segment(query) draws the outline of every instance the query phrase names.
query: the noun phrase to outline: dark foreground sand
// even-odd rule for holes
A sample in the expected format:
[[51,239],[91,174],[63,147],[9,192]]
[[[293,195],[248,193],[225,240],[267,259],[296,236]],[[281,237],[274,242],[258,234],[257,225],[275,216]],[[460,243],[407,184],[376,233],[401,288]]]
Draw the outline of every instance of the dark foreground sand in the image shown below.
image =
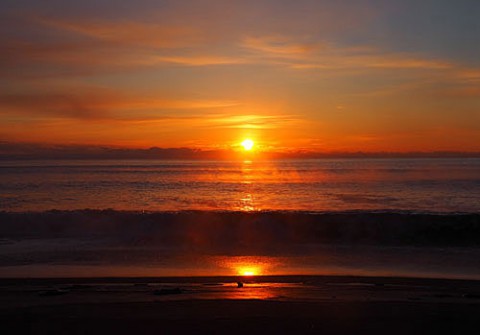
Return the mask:
[[155,296],[147,285],[135,283],[117,290],[106,291],[76,284],[64,295],[45,296],[31,289],[33,284],[3,284],[0,293],[0,334],[19,334],[23,333],[42,334],[480,334],[480,298],[477,294],[480,287],[478,282],[414,280],[409,279],[403,287],[401,279],[383,284],[377,280],[375,285],[369,286],[362,282],[349,280],[339,280],[338,285],[330,279],[330,286],[316,286],[317,290],[322,290],[324,298],[306,299],[283,299],[279,297],[271,299],[215,299],[192,295]]
[[195,301],[174,301],[153,303],[79,304],[27,308],[1,313],[1,334],[33,333],[38,334],[445,334],[478,334],[480,325],[479,305],[434,303],[336,302],[309,303],[305,302],[285,302],[246,300],[199,300]]

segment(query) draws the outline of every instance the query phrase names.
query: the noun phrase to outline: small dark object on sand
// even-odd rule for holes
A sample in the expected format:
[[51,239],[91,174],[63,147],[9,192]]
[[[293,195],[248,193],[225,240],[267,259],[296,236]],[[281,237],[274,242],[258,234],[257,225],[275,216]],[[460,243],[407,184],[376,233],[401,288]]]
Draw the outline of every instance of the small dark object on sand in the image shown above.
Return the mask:
[[238,280],[237,285],[238,288],[242,288],[244,286],[243,282],[239,281]]
[[467,293],[463,295],[464,298],[473,299],[480,299],[480,294],[472,293]]
[[38,295],[41,296],[58,296],[67,294],[70,291],[66,290],[54,289],[48,289],[50,290],[46,290],[38,292]]
[[162,288],[164,289],[159,289],[154,291],[153,294],[156,295],[168,295],[179,294],[183,293],[181,289],[179,288]]

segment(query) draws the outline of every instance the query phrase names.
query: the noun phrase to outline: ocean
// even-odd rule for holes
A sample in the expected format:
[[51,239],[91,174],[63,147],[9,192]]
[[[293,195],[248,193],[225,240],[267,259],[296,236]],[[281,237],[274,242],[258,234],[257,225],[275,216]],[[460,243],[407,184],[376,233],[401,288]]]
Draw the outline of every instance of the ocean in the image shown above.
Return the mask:
[[267,210],[322,211],[380,210],[451,213],[480,211],[480,159],[470,158],[466,159],[342,159],[263,161],[30,161],[0,161],[0,211],[40,211],[51,210],[106,209],[144,211],[213,210],[226,211],[263,211]]
[[404,276],[411,277],[480,279],[480,159],[345,159],[262,161],[5,161],[0,163],[0,277],[120,277],[302,275]]

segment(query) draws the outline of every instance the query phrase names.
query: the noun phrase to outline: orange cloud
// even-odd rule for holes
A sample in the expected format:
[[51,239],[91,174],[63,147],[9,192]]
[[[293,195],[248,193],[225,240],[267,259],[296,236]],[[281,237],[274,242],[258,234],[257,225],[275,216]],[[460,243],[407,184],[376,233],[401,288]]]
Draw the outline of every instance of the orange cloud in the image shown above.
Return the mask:
[[130,45],[145,46],[157,48],[166,48],[191,47],[192,45],[201,43],[203,39],[199,31],[192,27],[184,25],[180,26],[168,25],[163,25],[156,23],[129,21],[84,20],[68,20],[45,18],[38,18],[37,22],[43,25],[54,28],[59,30],[66,31],[106,42],[123,45]]
[[[334,71],[343,70],[342,75],[349,75],[352,71],[371,70],[410,70],[421,71],[425,70],[438,71],[455,69],[460,66],[446,60],[426,58],[415,54],[386,52],[370,46],[353,46],[345,47],[336,45],[332,43],[320,42],[299,43],[296,39],[284,37],[258,36],[254,37],[245,37],[240,45],[255,55],[246,56],[252,59],[252,63],[256,62],[275,65],[308,72],[314,70]],[[262,57],[254,56],[260,53]]]
[[91,19],[63,19],[39,17],[37,16],[25,23],[32,29],[44,32],[47,40],[0,36],[0,42],[4,47],[0,59],[0,71],[4,76],[16,79],[42,77],[64,77],[84,75],[88,76],[106,73],[125,73],[148,67],[187,66],[208,66],[247,63],[246,59],[233,52],[214,52],[205,47],[210,37],[193,25],[183,25],[167,23],[162,24],[147,22],[95,20]]
[[221,65],[226,65],[243,64],[248,63],[246,59],[224,56],[215,56],[201,55],[199,56],[168,56],[164,57],[160,56],[152,56],[150,59],[150,64],[154,64],[169,63],[178,65],[189,66],[198,66]]
[[[8,39],[2,41],[5,47],[0,66],[5,74],[18,77],[22,70],[13,72],[12,67],[18,64],[40,66],[38,70],[31,69],[27,72],[31,75],[38,71],[38,77],[47,73],[58,76],[77,74],[91,75],[96,73],[129,71],[144,67],[188,66],[193,67],[221,65],[271,65],[305,71],[320,70],[341,70],[348,75],[351,71],[366,70],[448,70],[459,66],[451,62],[439,59],[432,59],[409,53],[389,53],[370,46],[341,46],[300,36],[296,38],[278,35],[261,35],[238,37],[224,43],[221,48],[208,48],[211,37],[204,31],[198,31],[191,25],[160,24],[148,22],[77,19],[72,20],[36,17],[33,21],[42,29],[48,28],[75,36],[46,42],[41,41]],[[473,81],[478,77],[478,73],[463,68],[463,77]],[[41,66],[47,63],[49,67]]]
[[441,94],[448,97],[465,98],[476,98],[480,97],[480,85],[474,85],[476,86],[460,87],[456,87],[445,90],[439,93]]
[[[223,108],[227,108],[238,105],[238,102],[225,100],[210,100],[155,98],[134,95],[123,92],[94,88],[81,90],[77,89],[75,93],[60,92],[56,93],[38,93],[6,94],[0,95],[0,114],[7,115],[12,115],[20,113],[24,115],[30,115],[39,117],[52,116],[59,118],[90,119],[94,120],[105,119],[128,119],[132,120],[139,119],[161,119],[166,110],[205,110]],[[123,111],[130,112],[125,117]]]
[[297,117],[299,116],[278,114],[279,115],[212,115],[212,117],[208,119],[208,123],[209,123],[216,127],[239,129],[275,129],[292,127],[294,125],[305,121]]
[[472,68],[474,69],[461,69],[457,71],[457,74],[458,78],[467,82],[480,82],[480,69],[476,68],[478,69]]
[[245,37],[241,44],[243,47],[253,51],[260,52],[265,54],[277,56],[282,57],[298,57],[310,53],[315,49],[318,48],[318,45],[311,43],[295,43],[291,41],[287,38],[278,36],[268,36],[266,37]]

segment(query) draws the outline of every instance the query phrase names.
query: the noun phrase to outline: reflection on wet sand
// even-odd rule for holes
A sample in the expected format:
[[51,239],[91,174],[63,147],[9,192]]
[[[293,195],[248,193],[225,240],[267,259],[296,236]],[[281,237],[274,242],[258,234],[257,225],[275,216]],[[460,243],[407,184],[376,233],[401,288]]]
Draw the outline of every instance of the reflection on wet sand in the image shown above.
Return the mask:
[[246,282],[243,287],[239,288],[234,284],[232,284],[231,289],[226,290],[221,294],[221,298],[226,299],[259,299],[263,300],[268,299],[274,299],[279,296],[278,291],[268,285],[259,285]]
[[251,276],[253,277],[238,276],[240,277],[229,277],[233,281],[211,284],[202,284],[200,288],[195,288],[185,291],[189,292],[182,297],[174,296],[163,298],[167,300],[195,297],[197,299],[244,300],[252,299],[263,300],[278,300],[304,298],[308,300],[311,287],[301,282],[280,282],[270,281],[274,277]]

